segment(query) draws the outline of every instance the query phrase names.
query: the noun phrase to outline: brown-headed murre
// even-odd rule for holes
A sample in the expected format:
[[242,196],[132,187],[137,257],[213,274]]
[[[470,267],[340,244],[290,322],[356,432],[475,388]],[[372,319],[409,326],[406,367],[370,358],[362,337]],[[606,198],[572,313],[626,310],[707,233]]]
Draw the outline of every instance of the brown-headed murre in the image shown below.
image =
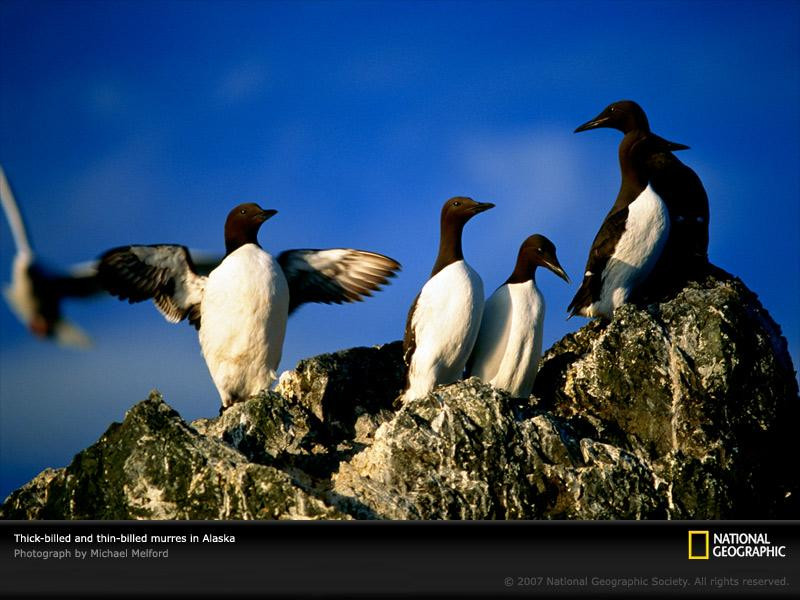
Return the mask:
[[16,250],[13,262],[11,283],[3,289],[4,296],[13,313],[35,335],[40,338],[53,340],[62,345],[83,348],[90,346],[91,342],[86,333],[63,317],[61,311],[61,301],[65,298],[85,298],[104,292],[96,277],[96,266],[92,263],[75,267],[68,274],[54,272],[44,267],[37,259],[30,244],[24,221],[4,171],[0,166],[0,199],[14,239]]
[[669,295],[683,288],[687,281],[698,279],[707,273],[710,266],[708,256],[710,212],[707,194],[701,181],[695,171],[683,163],[672,153],[671,148],[665,148],[656,135],[657,140],[644,150],[646,168],[652,188],[664,199],[670,214],[670,233],[666,244],[653,270],[636,295],[639,299],[652,301]]
[[443,204],[440,220],[440,244],[437,258],[429,278],[414,301],[408,313],[403,345],[405,362],[408,367],[406,388],[399,401],[426,396],[437,385],[453,383],[461,378],[479,330],[484,304],[483,284],[479,275],[465,262],[462,250],[462,234],[464,226],[474,216],[495,206],[490,203],[480,203],[466,197],[453,197]]
[[359,301],[388,282],[401,265],[392,259],[376,253],[345,248],[321,250],[309,249],[289,250],[280,254],[276,260],[259,246],[257,235],[262,224],[278,212],[264,209],[253,203],[245,203],[230,210],[225,225],[226,257],[207,277],[198,274],[186,247],[178,245],[128,246],[112,249],[102,255],[98,268],[100,280],[110,293],[132,303],[152,298],[158,309],[169,322],[178,322],[186,318],[198,329],[201,349],[222,402],[222,410],[268,388],[274,380],[281,356],[288,315],[305,302],[339,303]]
[[[576,132],[603,127],[613,128],[625,133],[619,148],[619,160],[622,178],[620,191],[592,245],[582,284],[568,308],[572,315],[609,317],[614,309],[633,297],[651,297],[685,281],[703,271],[707,263],[708,229],[709,214],[707,197],[699,178],[673,155],[673,151],[688,149],[685,145],[668,141],[652,133],[645,113],[636,102],[625,100],[610,104],[594,119],[578,127]],[[664,224],[663,211],[665,207],[668,217]]]
[[545,236],[536,234],[527,238],[521,245],[513,272],[506,282],[498,288],[486,302],[477,339],[467,366],[467,376],[475,376],[497,388],[506,390],[514,397],[528,397],[532,391],[542,350],[543,324],[545,309],[544,299],[535,282],[535,273],[538,266],[545,267],[569,283],[569,279],[557,259],[555,245]]

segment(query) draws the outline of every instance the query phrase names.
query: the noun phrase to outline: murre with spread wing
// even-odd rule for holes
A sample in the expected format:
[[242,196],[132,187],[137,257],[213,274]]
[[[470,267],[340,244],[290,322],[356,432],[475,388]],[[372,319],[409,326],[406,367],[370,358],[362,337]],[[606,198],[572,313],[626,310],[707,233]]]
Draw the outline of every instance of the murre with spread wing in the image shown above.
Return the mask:
[[206,276],[198,274],[186,246],[177,245],[125,246],[106,251],[101,258],[98,270],[101,282],[112,294],[131,303],[151,299],[167,321],[178,322],[187,318],[198,330],[201,349],[222,402],[222,410],[268,388],[276,378],[289,314],[306,302],[337,303],[359,301],[386,284],[400,267],[399,263],[381,254],[345,248],[288,250],[280,254],[276,260],[259,245],[257,237],[262,224],[278,212],[247,202],[230,210],[225,223],[226,258]]

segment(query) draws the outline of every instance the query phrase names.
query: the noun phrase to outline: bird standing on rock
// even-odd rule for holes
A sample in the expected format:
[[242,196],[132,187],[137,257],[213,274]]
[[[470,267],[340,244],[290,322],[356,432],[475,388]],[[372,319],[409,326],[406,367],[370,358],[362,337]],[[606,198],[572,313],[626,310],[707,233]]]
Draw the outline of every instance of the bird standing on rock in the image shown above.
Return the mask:
[[651,296],[683,283],[703,270],[707,264],[708,228],[709,213],[706,193],[697,175],[677,159],[672,152],[689,148],[684,145],[666,140],[652,133],[645,112],[634,101],[622,100],[611,104],[594,119],[578,127],[576,132],[605,127],[613,128],[625,133],[618,152],[622,181],[616,201],[606,217],[592,245],[581,287],[567,309],[574,315],[610,317],[613,310],[633,297]]
[[558,261],[554,244],[544,236],[536,234],[527,238],[521,245],[513,272],[503,285],[498,288],[486,302],[477,340],[467,366],[467,376],[475,376],[495,387],[506,390],[514,397],[528,397],[532,390],[542,352],[543,322],[545,311],[544,299],[535,282],[536,267],[542,266],[550,270],[569,284],[569,279]]
[[679,160],[672,152],[657,141],[644,149],[646,170],[652,187],[664,199],[670,214],[670,235],[658,261],[637,295],[642,299],[656,299],[673,293],[683,288],[686,282],[701,277],[708,272],[709,264],[708,255],[710,214],[707,194],[700,179],[694,171]]
[[259,245],[257,236],[262,224],[277,213],[252,203],[239,205],[229,212],[225,225],[226,258],[206,276],[198,274],[187,248],[179,245],[125,246],[107,251],[100,259],[99,277],[110,293],[132,303],[152,298],[157,308],[169,322],[178,322],[186,318],[198,329],[202,352],[222,402],[222,410],[268,388],[275,379],[281,356],[288,315],[305,302],[339,303],[361,300],[387,282],[401,266],[395,260],[379,254],[353,249],[291,250],[281,253],[276,260]]
[[453,383],[461,378],[479,330],[484,304],[484,293],[481,277],[465,262],[462,250],[462,234],[465,224],[474,216],[495,206],[490,203],[480,203],[465,197],[453,197],[443,204],[440,220],[440,243],[437,258],[430,276],[409,310],[403,344],[405,362],[408,367],[407,385],[399,401],[426,396],[437,385]]

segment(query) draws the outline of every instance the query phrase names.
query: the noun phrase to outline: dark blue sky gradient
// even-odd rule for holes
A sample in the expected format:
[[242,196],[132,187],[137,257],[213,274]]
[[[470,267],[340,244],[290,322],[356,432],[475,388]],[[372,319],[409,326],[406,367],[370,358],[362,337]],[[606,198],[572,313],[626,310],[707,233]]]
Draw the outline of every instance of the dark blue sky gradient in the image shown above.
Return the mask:
[[[0,157],[26,216],[35,250],[54,266],[67,267],[120,244],[174,242],[213,252],[223,250],[222,223],[231,206],[249,200],[280,211],[260,232],[264,249],[351,246],[387,253],[404,264],[400,278],[369,302],[342,307],[306,306],[290,321],[281,369],[289,369],[302,357],[353,346],[381,343],[401,338],[408,306],[428,275],[436,252],[439,208],[446,198],[459,194],[498,205],[466,226],[464,254],[482,276],[488,294],[508,276],[521,240],[535,232],[550,236],[573,283],[570,287],[545,270],[537,278],[548,304],[545,347],[586,322],[582,319],[565,320],[565,310],[580,280],[589,245],[620,184],[615,152],[621,135],[608,129],[574,135],[571,131],[615,99],[632,98],[646,109],[654,132],[692,147],[680,155],[702,178],[711,200],[711,260],[744,279],[783,327],[796,365],[800,354],[800,5],[796,2],[156,2],[0,2]],[[4,305],[0,309],[0,497],[49,466],[61,467],[156,386],[185,418],[216,415],[219,401],[189,325],[168,325],[150,303],[132,306],[110,299],[67,303],[65,313],[93,336],[96,348],[86,352],[65,350],[31,338]],[[14,248],[6,225],[0,225],[0,279],[7,282]]]

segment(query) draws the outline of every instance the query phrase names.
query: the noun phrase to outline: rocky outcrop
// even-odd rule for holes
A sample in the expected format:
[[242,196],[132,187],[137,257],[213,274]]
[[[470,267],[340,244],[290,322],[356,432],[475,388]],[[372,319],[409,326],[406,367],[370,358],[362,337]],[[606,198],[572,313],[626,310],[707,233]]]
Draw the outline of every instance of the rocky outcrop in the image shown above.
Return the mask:
[[58,470],[48,469],[11,495],[3,507],[3,518],[32,519],[206,519],[341,518],[340,513],[304,492],[293,484],[290,476],[273,467],[253,462],[218,438],[202,435],[188,425],[163,400],[156,391],[148,399],[134,406],[127,414],[123,424],[113,424],[95,444],[78,454],[68,467]]
[[663,515],[646,468],[636,458],[612,446],[577,437],[568,423],[533,408],[527,401],[516,401],[473,378],[441,389],[425,398],[409,401],[394,418],[377,429],[373,445],[342,465],[334,477],[334,490],[341,499],[356,499],[357,505],[339,501],[340,508],[355,516],[400,519],[520,519],[561,517],[582,518],[639,518]]
[[689,284],[670,301],[639,308],[632,305],[622,306],[607,325],[596,321],[555,344],[545,356],[534,391],[541,400],[538,406],[569,422],[582,436],[622,448],[648,465],[670,518],[691,519],[770,518],[782,515],[800,517],[799,476],[785,461],[795,453],[792,432],[800,413],[796,375],[780,328],[741,281],[717,270],[702,282]]
[[474,378],[440,388],[395,410],[391,405],[402,388],[404,373],[399,342],[375,348],[357,348],[305,360],[281,378],[276,390],[232,407],[220,417],[185,423],[157,394],[131,408],[122,424],[113,424],[97,443],[77,455],[68,468],[46,471],[12,494],[0,510],[2,518],[109,518],[264,519],[268,518],[453,519],[664,519],[775,518],[800,516],[800,476],[793,466],[793,425],[800,413],[797,383],[782,333],[752,293],[738,280],[718,271],[701,282],[692,282],[666,302],[619,308],[610,322],[593,322],[555,344],[544,356],[532,398],[514,399]]

